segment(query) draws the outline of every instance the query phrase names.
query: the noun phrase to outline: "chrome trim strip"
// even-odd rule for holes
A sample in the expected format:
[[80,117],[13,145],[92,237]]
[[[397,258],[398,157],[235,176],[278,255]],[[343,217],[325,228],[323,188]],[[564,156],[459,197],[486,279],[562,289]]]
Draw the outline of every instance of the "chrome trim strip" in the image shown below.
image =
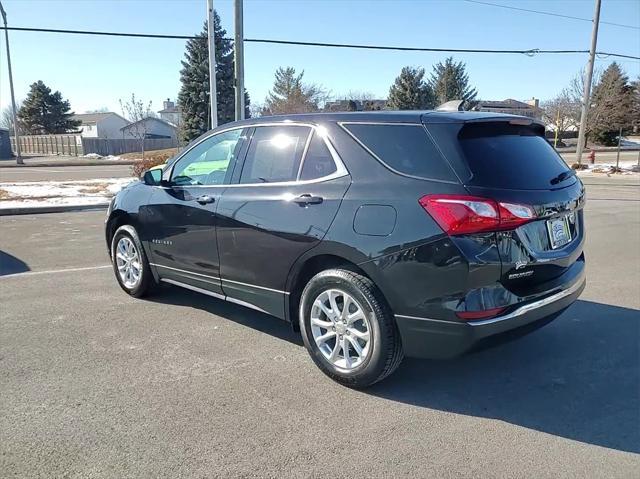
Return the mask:
[[268,312],[251,303],[241,300],[227,296],[226,301],[246,307],[253,309],[266,314],[270,314]]
[[[395,123],[391,122],[337,122],[338,125],[366,151],[383,166],[392,172],[401,176],[421,180],[431,181],[440,183],[460,185],[460,182],[417,176],[404,173],[395,169],[389,165],[377,155],[350,131],[345,125],[354,124],[379,125],[407,126],[422,127],[430,140],[431,138],[428,132],[421,123],[403,123],[399,122]],[[439,148],[438,151],[456,178],[457,175],[451,166],[446,161]],[[438,147],[434,142],[434,146]]]
[[568,288],[555,294],[534,302],[522,306],[513,312],[506,315],[485,320],[471,321],[466,321],[462,322],[434,319],[421,317],[402,315],[395,315],[396,318],[424,320],[463,326],[482,326],[516,318],[536,309],[546,306],[566,297],[576,292],[585,284],[586,280],[582,274],[581,279]]
[[531,303],[524,305],[511,313],[486,320],[474,321],[467,322],[470,326],[481,326],[495,323],[515,318],[525,314],[536,309],[546,306],[564,298],[574,293],[584,286],[586,280],[583,275],[580,280],[576,281],[573,285],[566,289],[555,294]]
[[448,323],[448,324],[464,326],[467,324],[465,323],[451,320],[443,320],[435,319],[420,317],[404,315],[396,315],[398,314],[394,315],[396,318],[409,319],[423,320],[427,320],[430,322],[434,321],[432,322]]
[[[169,179],[172,174],[175,166],[182,158],[185,155],[199,144],[215,136],[235,129],[254,128],[269,126],[302,126],[311,128],[313,132],[321,137],[329,150],[336,167],[336,172],[324,177],[308,180],[295,180],[283,182],[261,183],[251,183],[243,184],[239,183],[231,184],[209,185],[188,185],[178,186],[181,188],[214,188],[219,187],[226,188],[230,187],[281,186],[301,185],[318,183],[350,175],[341,158],[325,134],[323,134],[320,125],[309,123],[289,121],[278,122],[258,123],[247,125],[231,127],[218,131],[214,134],[208,135],[198,142],[194,144],[187,150],[183,151],[180,155],[170,166],[170,171],[167,172]],[[303,164],[306,156],[306,146],[301,161],[301,165]],[[162,189],[171,189],[171,187],[165,187],[157,185],[155,186]],[[307,143],[309,143],[309,138],[313,135],[309,135]],[[165,173],[163,169],[163,179]]]
[[268,312],[251,303],[237,299],[217,293],[204,289],[177,281],[171,279],[161,278],[160,281],[164,282],[210,296],[246,307],[253,309],[266,314],[270,314]]
[[288,295],[291,293],[284,291],[278,290],[262,286],[260,286],[252,284],[240,282],[238,281],[221,278],[222,283],[227,282],[250,287],[264,290],[268,291]]
[[164,282],[188,289],[200,293],[214,297],[218,299],[226,300],[227,299],[224,295],[194,286],[179,282],[171,279],[161,278],[160,281]]
[[[189,271],[177,268],[171,267],[166,266],[155,263],[149,263],[151,266],[163,268],[179,272],[200,276],[217,280],[220,282],[224,282],[233,283],[254,288],[260,289],[283,294],[288,295],[291,293],[284,291],[278,290],[262,286],[231,280]],[[214,284],[219,284],[217,283],[211,283]]]
[[149,264],[152,266],[158,267],[171,270],[189,274],[217,280],[219,284],[220,280],[221,279],[215,276],[207,275],[177,268],[167,266],[150,262]]

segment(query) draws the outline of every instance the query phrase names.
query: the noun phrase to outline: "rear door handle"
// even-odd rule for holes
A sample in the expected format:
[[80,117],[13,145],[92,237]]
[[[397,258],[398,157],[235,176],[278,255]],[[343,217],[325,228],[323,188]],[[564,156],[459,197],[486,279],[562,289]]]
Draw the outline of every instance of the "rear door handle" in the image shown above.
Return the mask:
[[315,204],[319,204],[323,202],[323,198],[318,196],[313,196],[309,194],[303,194],[293,199],[293,203],[294,202],[301,205]]
[[208,195],[204,195],[199,197],[195,200],[202,205],[214,203],[215,201],[216,200],[212,197]]

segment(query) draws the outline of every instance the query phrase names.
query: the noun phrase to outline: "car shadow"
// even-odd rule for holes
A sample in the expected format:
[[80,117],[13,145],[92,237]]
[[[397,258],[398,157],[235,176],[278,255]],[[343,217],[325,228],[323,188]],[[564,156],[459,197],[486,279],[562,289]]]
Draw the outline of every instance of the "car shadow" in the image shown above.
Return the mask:
[[[386,399],[416,406],[472,416],[496,419],[550,434],[617,450],[640,453],[640,402],[637,395],[640,390],[640,311],[586,301],[578,301],[551,324],[523,338],[488,349],[447,361],[418,360],[406,358],[396,373],[363,392]],[[156,302],[197,308],[300,346],[302,342],[299,333],[294,332],[289,324],[253,310],[179,288],[166,288],[161,294],[148,298]]]
[[277,319],[271,316],[249,308],[213,298],[202,294],[178,287],[163,286],[162,293],[144,298],[158,303],[192,307],[205,311],[259,331],[300,346],[303,344],[299,333],[293,331],[291,324]]
[[397,372],[386,380],[365,391],[387,399],[417,406],[472,416],[491,418],[582,442],[619,450],[640,453],[640,341],[640,311],[586,301],[578,301],[555,321],[537,332],[513,342],[448,361],[405,360]]
[[23,261],[16,257],[1,250],[0,251],[0,276],[10,275],[30,271],[30,267]]

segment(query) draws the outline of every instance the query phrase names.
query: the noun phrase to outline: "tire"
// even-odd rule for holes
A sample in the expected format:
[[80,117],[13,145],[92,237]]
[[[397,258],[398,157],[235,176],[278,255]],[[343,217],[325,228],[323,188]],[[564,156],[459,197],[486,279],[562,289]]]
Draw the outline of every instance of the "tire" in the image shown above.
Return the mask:
[[[118,283],[123,290],[128,294],[139,299],[151,293],[156,284],[145,253],[138,236],[135,228],[129,225],[123,225],[117,229],[112,239],[111,246],[111,257],[114,273]],[[134,279],[136,269],[134,260],[130,261],[132,276],[128,276],[120,271],[119,266],[122,262],[118,257],[118,249],[120,244],[125,245],[131,245],[132,249],[128,249],[126,257],[137,258],[138,270],[138,277]]]
[[[299,312],[299,320],[303,341],[313,361],[327,376],[346,386],[354,388],[365,388],[383,379],[395,371],[403,358],[402,344],[393,316],[379,290],[370,279],[358,273],[343,269],[331,269],[319,273],[310,280],[302,293]],[[345,343],[348,352],[345,356]],[[353,319],[362,316],[362,320]],[[344,311],[346,303],[348,311]],[[356,350],[356,342],[360,349]]]

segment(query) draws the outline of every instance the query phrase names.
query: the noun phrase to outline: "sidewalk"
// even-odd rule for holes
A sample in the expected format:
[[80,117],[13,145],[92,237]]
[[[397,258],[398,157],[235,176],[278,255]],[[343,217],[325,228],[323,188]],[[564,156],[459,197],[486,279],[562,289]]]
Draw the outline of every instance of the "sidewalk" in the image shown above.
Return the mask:
[[18,165],[15,158],[8,160],[0,160],[0,168],[46,167],[79,166],[125,165],[132,165],[141,160],[121,159],[116,159],[119,157],[107,157],[101,158],[66,156],[41,156],[31,155],[29,156],[23,156],[24,165]]

